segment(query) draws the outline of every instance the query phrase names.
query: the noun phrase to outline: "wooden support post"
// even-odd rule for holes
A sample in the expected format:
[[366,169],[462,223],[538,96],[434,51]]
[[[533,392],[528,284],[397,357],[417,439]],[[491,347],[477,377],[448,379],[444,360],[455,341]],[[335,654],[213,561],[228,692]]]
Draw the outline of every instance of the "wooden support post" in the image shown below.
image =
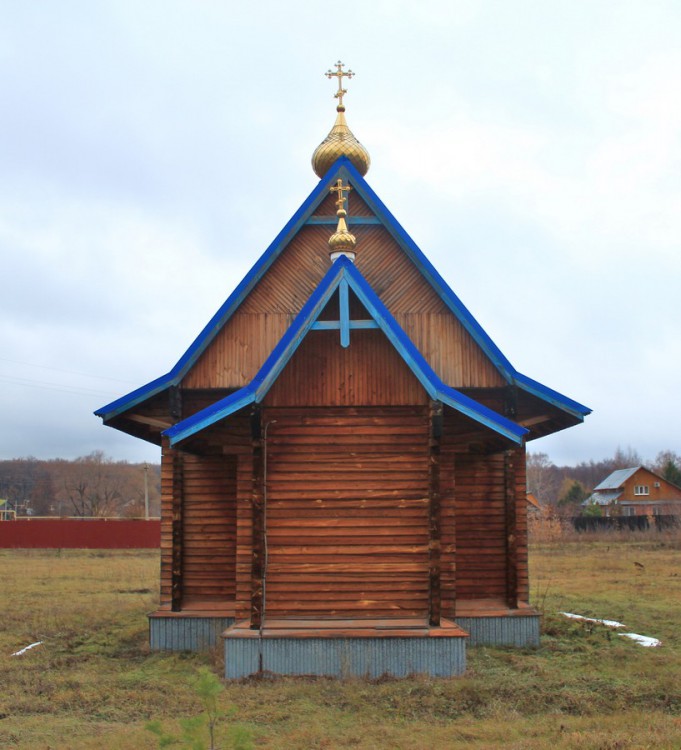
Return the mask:
[[180,611],[182,607],[183,589],[183,536],[184,476],[183,454],[181,450],[166,448],[171,455],[172,467],[172,504],[171,508],[172,528],[171,583],[171,611]]
[[178,421],[182,419],[182,394],[181,389],[177,386],[171,386],[168,391],[169,405],[169,413],[174,422]]
[[429,625],[435,627],[440,626],[441,616],[441,500],[440,475],[440,460],[443,412],[442,402],[432,401],[430,405],[430,434],[429,457],[430,461],[429,478],[429,517],[428,521],[429,529]]
[[440,561],[441,616],[452,619],[455,615],[456,605],[456,516],[456,464],[457,458],[455,448],[447,439],[443,437],[440,456],[440,490],[441,494],[440,529],[441,534]]
[[518,557],[516,503],[516,474],[519,468],[517,463],[520,459],[517,450],[507,450],[504,454],[504,486],[505,508],[506,565],[506,594],[507,606],[512,609],[516,609],[518,605]]
[[252,415],[251,428],[253,458],[252,469],[252,550],[250,628],[259,630],[263,621],[263,576],[265,552],[264,523],[264,464],[262,412],[260,407],[256,406]]
[[508,385],[504,391],[504,415],[512,420],[516,420],[518,409],[518,395],[516,386]]
[[252,522],[252,487],[253,483],[252,460],[252,448],[247,424],[244,436],[244,451],[239,453],[237,460],[237,497],[236,520],[236,588],[235,615],[238,620],[245,620],[250,617],[251,609],[251,591],[253,539]]

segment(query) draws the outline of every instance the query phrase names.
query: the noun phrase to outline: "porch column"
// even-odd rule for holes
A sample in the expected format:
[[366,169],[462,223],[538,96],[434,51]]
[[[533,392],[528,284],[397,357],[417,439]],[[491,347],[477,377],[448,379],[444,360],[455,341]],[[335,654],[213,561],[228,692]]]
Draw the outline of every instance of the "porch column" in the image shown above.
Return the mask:
[[182,606],[183,590],[183,556],[184,526],[183,519],[184,497],[184,474],[183,455],[182,451],[170,448],[167,438],[163,448],[164,459],[170,466],[172,475],[171,486],[171,611],[180,611]]
[[519,463],[521,459],[517,449],[504,451],[504,482],[505,516],[506,566],[506,603],[509,608],[516,609],[518,605],[518,550],[516,500],[517,479],[520,467]]
[[429,503],[428,507],[429,553],[429,625],[436,627],[440,625],[441,617],[441,501],[440,474],[440,460],[443,417],[443,404],[438,401],[431,401],[430,408],[429,475]]
[[235,616],[237,620],[245,620],[251,617],[252,572],[253,568],[253,468],[254,467],[252,442],[248,440],[249,425],[245,424],[244,429],[244,441],[237,454],[236,516],[236,579]]
[[252,556],[250,592],[250,628],[259,630],[263,621],[263,605],[264,601],[263,582],[263,575],[265,562],[264,515],[264,455],[262,413],[260,407],[256,407],[251,420],[252,456]]

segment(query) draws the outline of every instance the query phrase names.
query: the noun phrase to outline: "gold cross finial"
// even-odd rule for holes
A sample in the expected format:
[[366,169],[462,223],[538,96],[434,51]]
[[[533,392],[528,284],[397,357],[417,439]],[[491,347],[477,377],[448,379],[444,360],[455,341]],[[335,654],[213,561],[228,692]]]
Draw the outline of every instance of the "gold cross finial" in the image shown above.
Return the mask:
[[338,111],[344,111],[343,97],[347,92],[342,86],[342,81],[343,77],[351,78],[355,75],[352,70],[343,71],[344,64],[339,60],[335,65],[337,69],[335,72],[330,69],[324,74],[330,79],[337,76],[338,82],[338,90],[334,95],[339,101],[337,108]]
[[345,186],[342,183],[342,179],[338,178],[336,184],[330,187],[330,192],[337,192],[337,197],[336,204],[338,208],[337,215],[345,215],[344,205],[346,198],[344,193],[348,192],[353,189],[349,184]]

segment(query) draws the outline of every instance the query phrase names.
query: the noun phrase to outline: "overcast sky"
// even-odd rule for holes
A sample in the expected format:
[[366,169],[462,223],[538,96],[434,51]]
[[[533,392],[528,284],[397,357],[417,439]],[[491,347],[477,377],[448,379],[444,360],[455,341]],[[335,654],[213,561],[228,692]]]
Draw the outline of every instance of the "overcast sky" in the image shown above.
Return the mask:
[[288,2],[198,1],[34,2],[2,2],[0,41],[0,457],[76,457],[100,449],[119,460],[159,460],[159,449],[101,425],[93,410],[168,371],[316,184],[309,157],[334,123],[334,84],[322,75],[339,57],[356,73],[345,101],[349,125],[373,157],[367,180],[517,369],[595,410],[583,425],[529,445],[561,464],[604,458],[621,445],[652,459],[663,448],[681,452],[681,335],[681,4],[676,0],[536,0]]

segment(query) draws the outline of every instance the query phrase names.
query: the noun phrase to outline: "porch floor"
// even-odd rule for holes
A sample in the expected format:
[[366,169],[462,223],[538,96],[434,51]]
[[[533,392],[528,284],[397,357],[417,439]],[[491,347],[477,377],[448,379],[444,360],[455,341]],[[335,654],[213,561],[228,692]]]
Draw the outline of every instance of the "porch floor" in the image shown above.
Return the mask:
[[526,602],[518,602],[517,608],[510,608],[503,598],[486,598],[484,599],[458,599],[455,605],[455,617],[500,617],[527,616],[540,614]]
[[[281,618],[275,619],[267,618],[262,633],[262,638],[376,638],[397,637],[401,638],[448,637],[467,637],[468,633],[451,620],[442,619],[440,626],[431,627],[424,618],[346,619],[309,619]],[[242,621],[227,629],[223,634],[223,638],[260,638],[259,629],[251,629],[249,621]]]

